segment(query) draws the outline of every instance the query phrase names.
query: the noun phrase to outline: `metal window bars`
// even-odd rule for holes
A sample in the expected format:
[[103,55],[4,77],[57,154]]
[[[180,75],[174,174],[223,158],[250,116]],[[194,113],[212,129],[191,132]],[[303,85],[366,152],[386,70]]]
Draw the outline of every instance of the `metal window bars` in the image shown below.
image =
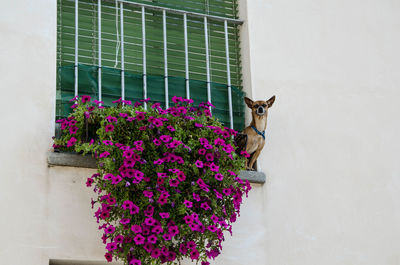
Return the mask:
[[[101,49],[102,45],[101,12],[102,1],[111,2],[119,4],[120,10],[120,29],[121,41],[120,45],[121,51],[121,98],[125,100],[125,77],[124,54],[124,4],[141,8],[142,18],[142,41],[143,63],[143,97],[147,99],[147,80],[146,57],[146,10],[154,10],[162,12],[163,51],[164,57],[164,73],[165,95],[165,104],[167,108],[169,104],[168,87],[168,72],[167,49],[167,29],[166,14],[170,13],[182,15],[184,27],[183,29],[184,37],[185,59],[185,77],[186,97],[190,99],[189,74],[189,61],[187,25],[187,17],[193,17],[202,18],[204,22],[205,54],[206,58],[207,94],[207,98],[210,103],[212,99],[211,94],[211,79],[209,55],[210,57],[208,29],[209,20],[219,21],[224,23],[227,82],[230,126],[233,130],[233,115],[231,83],[229,48],[228,23],[241,25],[243,20],[222,17],[205,14],[174,9],[132,2],[124,0],[98,0],[98,94],[99,101],[102,97],[102,53]],[[76,97],[79,93],[78,88],[78,65],[79,61],[78,42],[79,30],[78,25],[79,11],[79,0],[75,0],[75,52],[74,75],[74,92]]]

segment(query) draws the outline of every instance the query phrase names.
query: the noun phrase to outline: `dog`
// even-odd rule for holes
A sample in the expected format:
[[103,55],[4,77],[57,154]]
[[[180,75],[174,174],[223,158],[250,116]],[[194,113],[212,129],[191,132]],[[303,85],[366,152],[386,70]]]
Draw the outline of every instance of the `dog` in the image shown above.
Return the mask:
[[246,97],[245,96],[244,100],[246,104],[251,110],[252,120],[249,126],[244,129],[242,133],[238,134],[235,138],[235,142],[238,149],[235,151],[239,153],[244,150],[251,156],[246,162],[246,170],[255,170],[253,167],[263,148],[265,144],[265,132],[267,124],[268,109],[271,108],[275,100],[275,95],[266,101],[258,100],[259,101],[254,101]]

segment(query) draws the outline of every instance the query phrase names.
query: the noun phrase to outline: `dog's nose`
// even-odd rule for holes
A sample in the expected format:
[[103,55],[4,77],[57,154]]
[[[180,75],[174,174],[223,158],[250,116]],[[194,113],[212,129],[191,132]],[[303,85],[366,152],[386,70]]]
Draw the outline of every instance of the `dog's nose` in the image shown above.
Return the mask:
[[259,107],[257,110],[258,113],[263,113],[264,111],[263,107]]

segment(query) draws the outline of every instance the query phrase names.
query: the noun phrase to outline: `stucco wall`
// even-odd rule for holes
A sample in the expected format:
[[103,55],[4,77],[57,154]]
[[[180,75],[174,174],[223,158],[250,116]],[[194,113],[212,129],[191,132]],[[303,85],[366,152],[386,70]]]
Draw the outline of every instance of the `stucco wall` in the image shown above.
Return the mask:
[[400,132],[398,101],[400,94],[400,2],[394,0],[340,1],[247,0],[252,90],[255,99],[266,99],[274,94],[278,97],[270,111],[266,147],[258,163],[270,178],[263,187],[262,234],[254,255],[263,255],[262,264],[274,265],[345,264],[382,264],[393,265],[400,264]]
[[[266,185],[256,185],[244,203],[241,217],[234,227],[234,237],[228,237],[222,255],[213,264],[246,265],[250,264],[281,265],[339,264],[394,265],[400,264],[400,147],[397,103],[400,83],[400,4],[393,0],[342,1],[240,0],[241,15],[246,21],[242,33],[244,83],[249,95],[256,99],[266,99],[274,94],[278,97],[270,113],[266,146],[260,158],[259,167],[268,175]],[[93,170],[64,167],[47,167],[46,154],[50,147],[54,124],[56,47],[56,2],[48,0],[24,1],[3,2],[0,19],[0,76],[2,82],[0,172],[0,264],[32,264],[47,265],[49,259],[103,260],[103,249],[90,208],[91,191],[84,186],[85,179]]]

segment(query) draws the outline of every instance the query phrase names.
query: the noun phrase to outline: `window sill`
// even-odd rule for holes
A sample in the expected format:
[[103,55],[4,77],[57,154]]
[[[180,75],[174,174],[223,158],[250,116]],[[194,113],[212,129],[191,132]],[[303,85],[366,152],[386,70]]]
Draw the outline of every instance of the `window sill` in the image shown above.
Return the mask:
[[[49,166],[67,166],[71,167],[90,168],[96,169],[97,168],[95,159],[90,156],[84,156],[72,153],[52,152],[48,152],[48,156],[47,161]],[[239,177],[244,180],[247,180],[251,183],[264,184],[266,181],[266,176],[263,172],[251,171],[241,171]]]

